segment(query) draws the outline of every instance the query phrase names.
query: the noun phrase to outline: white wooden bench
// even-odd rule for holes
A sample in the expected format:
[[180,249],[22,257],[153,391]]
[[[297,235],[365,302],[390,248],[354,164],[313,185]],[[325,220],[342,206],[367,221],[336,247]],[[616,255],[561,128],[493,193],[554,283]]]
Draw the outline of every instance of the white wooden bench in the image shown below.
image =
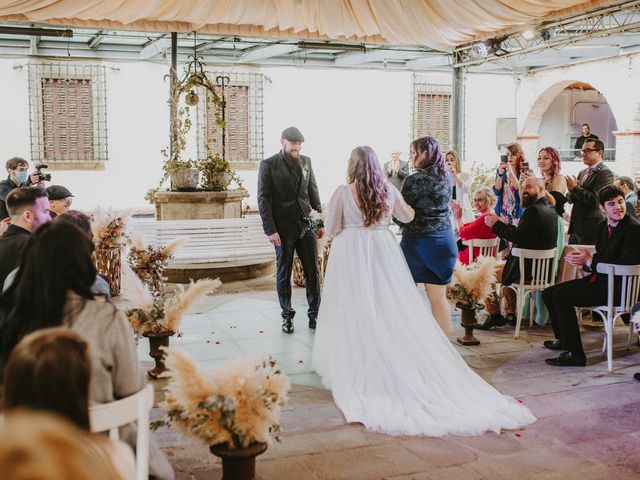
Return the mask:
[[254,215],[242,218],[226,219],[182,220],[160,221],[144,219],[134,219],[129,222],[129,229],[132,234],[140,234],[144,236],[146,243],[154,246],[165,245],[174,240],[180,238],[185,240],[174,254],[174,259],[169,263],[168,268],[186,265],[246,261],[264,262],[275,258],[275,251],[264,233],[260,216]]

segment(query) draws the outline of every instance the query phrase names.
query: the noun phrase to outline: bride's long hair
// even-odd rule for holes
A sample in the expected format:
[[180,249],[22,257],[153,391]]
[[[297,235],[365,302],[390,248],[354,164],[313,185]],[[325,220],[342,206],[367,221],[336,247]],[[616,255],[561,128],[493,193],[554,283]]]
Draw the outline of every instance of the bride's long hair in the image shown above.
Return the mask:
[[378,223],[388,211],[387,199],[388,193],[385,176],[377,156],[371,147],[367,146],[359,146],[354,149],[351,154],[348,165],[348,172],[347,177],[348,183],[355,183],[357,199],[361,210],[363,214],[364,226],[367,227]]

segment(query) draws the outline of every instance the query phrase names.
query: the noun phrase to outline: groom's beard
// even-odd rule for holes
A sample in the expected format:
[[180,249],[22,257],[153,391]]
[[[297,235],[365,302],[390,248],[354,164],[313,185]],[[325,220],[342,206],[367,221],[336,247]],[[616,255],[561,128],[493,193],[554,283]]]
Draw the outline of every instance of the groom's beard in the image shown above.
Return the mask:
[[537,201],[537,197],[532,196],[527,194],[523,194],[522,199],[522,205],[524,208],[528,207],[532,205]]
[[298,156],[294,156],[284,151],[283,150],[283,154],[285,159],[286,160],[292,164],[297,165],[301,164],[300,163],[300,158],[298,153]]

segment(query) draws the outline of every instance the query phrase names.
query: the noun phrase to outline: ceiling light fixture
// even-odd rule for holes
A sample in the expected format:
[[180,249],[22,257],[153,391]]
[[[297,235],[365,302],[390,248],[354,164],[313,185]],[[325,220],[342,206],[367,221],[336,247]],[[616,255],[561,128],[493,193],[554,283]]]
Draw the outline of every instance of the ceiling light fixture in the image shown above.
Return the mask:
[[343,44],[323,42],[312,42],[300,41],[297,46],[302,49],[329,50],[357,51],[364,52],[367,50],[364,44]]
[[529,41],[535,39],[537,35],[536,29],[532,28],[528,28],[523,32],[522,33],[522,37]]

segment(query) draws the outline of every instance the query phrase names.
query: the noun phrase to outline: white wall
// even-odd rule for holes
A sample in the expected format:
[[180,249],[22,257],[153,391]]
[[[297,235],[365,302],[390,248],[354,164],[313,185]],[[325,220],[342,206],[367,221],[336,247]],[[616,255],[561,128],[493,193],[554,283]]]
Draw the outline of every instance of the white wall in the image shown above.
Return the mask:
[[[266,158],[280,150],[279,140],[282,129],[296,125],[307,138],[302,152],[311,157],[319,186],[322,201],[327,203],[334,189],[345,181],[347,160],[354,146],[366,144],[375,149],[382,162],[387,161],[392,150],[400,149],[406,159],[411,138],[413,73],[400,71],[362,70],[282,67],[251,68],[264,74],[271,80],[265,83],[264,100],[264,153]],[[109,160],[102,171],[52,170],[53,183],[66,185],[75,194],[74,207],[87,210],[98,204],[120,208],[151,209],[143,198],[148,189],[156,186],[161,174],[162,157],[160,151],[168,142],[168,84],[162,79],[167,72],[167,65],[148,62],[105,62],[119,70],[107,69],[107,103]],[[498,154],[495,144],[495,118],[515,116],[514,81],[510,76],[490,75],[468,75],[465,131],[468,159],[494,164]],[[29,136],[27,68],[15,72],[11,66],[28,60],[0,59],[0,99],[4,108],[0,123],[4,141],[0,143],[0,164],[12,156],[19,155],[29,159]],[[256,206],[257,169],[239,171],[250,194],[249,205]],[[441,73],[420,73],[420,81],[444,84],[451,83],[451,75]],[[186,156],[196,157],[195,122]]]

